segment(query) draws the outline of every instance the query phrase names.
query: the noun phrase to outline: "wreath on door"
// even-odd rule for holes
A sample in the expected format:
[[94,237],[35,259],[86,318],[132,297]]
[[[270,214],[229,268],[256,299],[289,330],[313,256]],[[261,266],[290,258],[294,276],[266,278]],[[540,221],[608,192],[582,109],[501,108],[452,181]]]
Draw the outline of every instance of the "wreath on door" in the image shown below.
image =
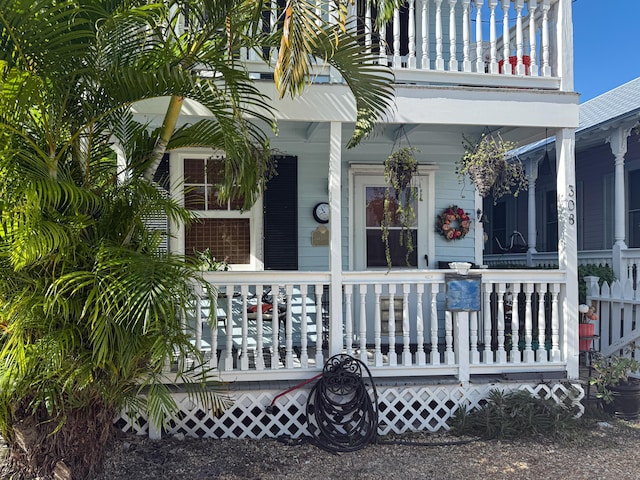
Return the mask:
[[471,220],[462,208],[453,205],[448,207],[438,216],[437,225],[437,231],[448,240],[454,240],[464,238],[469,232]]

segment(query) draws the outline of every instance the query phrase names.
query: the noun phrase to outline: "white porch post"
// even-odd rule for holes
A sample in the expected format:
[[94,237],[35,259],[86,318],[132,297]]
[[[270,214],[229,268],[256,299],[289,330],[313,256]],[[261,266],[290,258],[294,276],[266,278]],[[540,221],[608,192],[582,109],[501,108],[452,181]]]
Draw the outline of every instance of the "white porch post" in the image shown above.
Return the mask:
[[[561,80],[561,91],[570,92],[574,92],[573,43],[572,4],[572,0],[560,0],[558,3],[558,22],[556,31],[557,39],[557,48],[555,53],[558,69],[557,75],[559,75]],[[543,11],[549,5],[546,0],[543,3]]]
[[535,201],[536,187],[536,183],[538,176],[538,167],[539,161],[530,160],[527,164],[528,194],[528,212],[527,243],[528,247],[527,254],[527,266],[533,266],[533,255],[537,253],[536,246],[536,239],[537,235],[536,226],[536,205]]
[[558,249],[559,268],[566,273],[566,291],[560,307],[562,311],[562,323],[561,330],[563,334],[567,365],[567,375],[569,380],[575,379],[579,377],[578,320],[578,294],[576,204],[575,169],[575,129],[561,129],[556,132],[556,156],[558,160],[557,189],[558,231],[559,234]]
[[330,318],[329,357],[341,353],[343,348],[342,291],[342,267],[341,218],[341,169],[342,127],[341,122],[330,122],[330,138],[329,167],[328,175],[330,215],[330,257],[329,261],[331,281],[330,286],[330,305],[329,310]]
[[613,154],[615,158],[614,177],[614,244],[612,248],[612,260],[614,273],[617,279],[623,278],[621,275],[621,251],[627,248],[625,241],[626,233],[625,226],[626,222],[624,165],[624,160],[627,150],[627,139],[632,129],[621,127],[615,130],[608,139]]

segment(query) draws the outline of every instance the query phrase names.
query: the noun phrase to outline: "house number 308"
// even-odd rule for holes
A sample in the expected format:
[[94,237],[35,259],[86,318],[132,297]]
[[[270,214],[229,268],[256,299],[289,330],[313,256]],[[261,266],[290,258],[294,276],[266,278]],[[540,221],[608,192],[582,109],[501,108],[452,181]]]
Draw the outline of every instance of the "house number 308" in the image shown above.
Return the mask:
[[569,199],[567,201],[567,208],[569,213],[568,220],[570,225],[575,225],[575,199],[574,201],[575,194],[575,190],[574,185],[568,185],[568,195]]

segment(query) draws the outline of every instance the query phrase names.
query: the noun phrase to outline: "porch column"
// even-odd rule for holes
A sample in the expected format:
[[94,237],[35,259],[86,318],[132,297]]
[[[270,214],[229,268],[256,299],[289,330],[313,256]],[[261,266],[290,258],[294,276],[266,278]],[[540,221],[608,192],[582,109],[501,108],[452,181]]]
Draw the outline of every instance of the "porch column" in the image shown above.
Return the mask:
[[342,290],[342,267],[341,218],[341,174],[342,124],[338,122],[330,122],[330,136],[329,169],[328,173],[330,216],[330,257],[329,261],[331,282],[330,283],[330,304],[329,311],[330,317],[329,356],[341,353],[343,349]]
[[609,143],[615,159],[614,176],[614,244],[612,248],[612,260],[614,273],[617,279],[622,278],[621,273],[621,251],[627,248],[625,241],[626,233],[625,200],[624,158],[627,151],[627,139],[631,132],[630,128],[620,127],[613,131],[611,135],[607,140]]
[[528,212],[527,243],[528,247],[527,254],[527,266],[533,266],[534,264],[533,255],[537,253],[536,246],[537,231],[536,230],[536,205],[535,201],[536,183],[538,176],[538,165],[541,160],[531,160],[526,164],[527,170],[526,172],[528,181]]
[[560,305],[563,325],[560,326],[560,331],[565,333],[561,346],[562,350],[566,352],[567,374],[569,380],[577,379],[579,375],[578,320],[578,294],[576,204],[575,169],[575,130],[566,128],[556,131],[557,184],[558,238],[558,250],[559,270],[566,272],[566,289],[564,297]]
[[[560,90],[567,92],[574,92],[573,43],[572,2],[572,0],[560,0],[558,3],[558,19],[556,31],[556,37],[557,47],[555,50],[555,60],[557,64],[557,71],[556,75],[560,76],[561,83]],[[548,6],[548,2],[543,0],[543,12]]]

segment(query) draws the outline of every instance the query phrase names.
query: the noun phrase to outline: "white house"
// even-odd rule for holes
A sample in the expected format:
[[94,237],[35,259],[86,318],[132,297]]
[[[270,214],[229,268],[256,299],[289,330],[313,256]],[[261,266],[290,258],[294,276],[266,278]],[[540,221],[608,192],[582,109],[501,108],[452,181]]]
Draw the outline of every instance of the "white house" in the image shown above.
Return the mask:
[[[184,399],[184,415],[171,430],[197,436],[254,437],[304,434],[308,387],[293,390],[277,399],[278,412],[269,414],[264,411],[278,393],[321,372],[326,359],[343,351],[366,363],[375,380],[380,404],[380,433],[420,429],[439,430],[462,403],[476,405],[493,388],[526,388],[538,394],[580,402],[584,392],[578,378],[578,320],[576,189],[574,150],[579,97],[573,90],[572,0],[410,0],[385,31],[388,47],[379,49],[380,61],[393,67],[396,78],[396,108],[380,126],[376,134],[355,149],[346,149],[356,116],[353,98],[335,72],[318,67],[317,81],[299,98],[279,100],[265,65],[248,55],[245,62],[279,113],[279,132],[271,141],[278,153],[278,175],[270,182],[263,198],[249,211],[241,212],[233,204],[221,209],[210,203],[217,151],[172,151],[166,163],[173,195],[198,209],[203,221],[187,231],[180,225],[171,225],[173,252],[209,249],[218,259],[229,258],[230,271],[205,274],[220,293],[216,299],[201,298],[187,324],[194,328],[194,343],[206,354],[215,375],[229,382],[234,406],[217,418]],[[452,277],[453,270],[438,269],[439,262],[463,261],[483,265],[484,230],[479,220],[485,207],[472,186],[458,182],[455,163],[463,154],[462,137],[475,138],[488,129],[523,145],[554,135],[557,170],[555,189],[558,214],[558,268],[534,270],[473,269],[465,276]],[[384,189],[383,162],[396,148],[416,146],[422,195],[412,231],[416,249],[409,266],[386,267],[375,203]],[[471,217],[470,231],[464,238],[449,240],[435,231],[437,216],[454,204]],[[141,105],[136,113],[153,125],[166,109],[161,101]],[[205,114],[197,105],[185,104],[182,116],[192,121]],[[219,317],[215,328],[200,320],[214,303]],[[364,25],[372,18],[365,4],[352,11],[361,13]],[[148,426],[127,424],[120,425],[146,432]],[[183,184],[194,189],[185,199]],[[196,194],[206,202],[191,202]]]

